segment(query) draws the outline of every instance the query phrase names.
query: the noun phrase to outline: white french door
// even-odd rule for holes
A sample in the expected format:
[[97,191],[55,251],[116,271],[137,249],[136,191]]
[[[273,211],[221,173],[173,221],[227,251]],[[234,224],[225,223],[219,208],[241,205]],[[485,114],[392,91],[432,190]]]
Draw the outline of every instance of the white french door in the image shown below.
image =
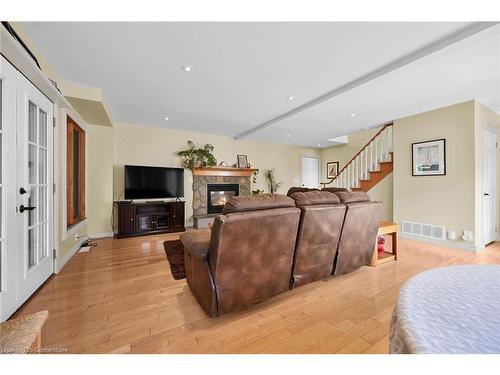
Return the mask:
[[496,239],[496,175],[497,168],[496,151],[497,136],[495,132],[485,129],[484,140],[483,183],[483,205],[482,203],[483,217],[482,223],[483,231],[483,241],[484,245],[488,244]]
[[17,308],[17,293],[16,266],[17,252],[15,248],[16,234],[15,213],[16,209],[15,198],[15,156],[16,130],[15,126],[16,112],[16,70],[1,57],[0,62],[0,85],[1,89],[0,112],[1,116],[0,129],[1,144],[0,163],[0,286],[0,321],[7,319]]
[[23,76],[2,58],[0,74],[3,78],[2,85],[6,87],[2,94],[2,139],[2,143],[6,148],[2,147],[2,176],[7,178],[2,180],[2,205],[2,249],[0,270],[2,282],[0,291],[0,318],[5,321],[53,272],[52,246],[53,240],[53,129],[52,125],[53,111],[53,104]]
[[17,214],[18,246],[22,251],[19,260],[20,264],[19,283],[19,301],[23,302],[53,273],[52,245],[53,171],[53,129],[52,125],[53,111],[53,105],[46,97],[22,76],[18,78],[17,93],[17,197]]

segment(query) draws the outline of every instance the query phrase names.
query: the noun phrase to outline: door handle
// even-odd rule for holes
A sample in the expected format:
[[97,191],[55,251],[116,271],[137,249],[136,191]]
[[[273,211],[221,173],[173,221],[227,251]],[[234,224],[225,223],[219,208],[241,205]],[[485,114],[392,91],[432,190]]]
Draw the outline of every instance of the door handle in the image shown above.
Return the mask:
[[489,196],[491,194],[487,193],[484,193],[484,196]]
[[28,206],[20,205],[19,210],[20,213],[23,213],[25,211],[31,211],[35,209],[37,207],[33,206]]

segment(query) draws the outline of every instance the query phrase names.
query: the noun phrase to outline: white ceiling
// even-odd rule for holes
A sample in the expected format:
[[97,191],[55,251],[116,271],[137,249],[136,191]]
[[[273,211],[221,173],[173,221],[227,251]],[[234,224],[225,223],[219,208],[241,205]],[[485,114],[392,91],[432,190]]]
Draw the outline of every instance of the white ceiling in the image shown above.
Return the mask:
[[[456,34],[472,25],[467,23],[57,23],[44,22],[40,23],[22,23],[23,27],[61,77],[69,81],[102,89],[114,121],[235,136],[251,129],[410,54]],[[475,98],[499,113],[500,109],[500,27],[494,26],[426,56],[253,133],[250,137],[311,146],[329,146],[328,139],[409,115]],[[185,73],[180,68],[186,65],[194,66],[192,73]],[[296,99],[292,101],[285,99],[292,94]]]

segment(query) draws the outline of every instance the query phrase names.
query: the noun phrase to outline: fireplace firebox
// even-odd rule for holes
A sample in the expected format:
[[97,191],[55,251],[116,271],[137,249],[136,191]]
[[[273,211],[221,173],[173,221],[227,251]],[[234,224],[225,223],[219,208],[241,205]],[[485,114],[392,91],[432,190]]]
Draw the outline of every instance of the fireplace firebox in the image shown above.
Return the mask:
[[223,207],[226,202],[230,197],[239,195],[239,184],[207,184],[207,213],[210,214],[218,213],[222,212]]

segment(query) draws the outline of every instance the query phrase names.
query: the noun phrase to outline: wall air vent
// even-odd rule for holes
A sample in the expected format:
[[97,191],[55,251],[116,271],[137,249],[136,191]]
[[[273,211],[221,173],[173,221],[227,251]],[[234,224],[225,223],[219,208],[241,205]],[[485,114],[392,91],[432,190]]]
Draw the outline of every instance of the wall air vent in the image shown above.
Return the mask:
[[444,240],[446,232],[445,227],[440,225],[435,225],[423,223],[419,223],[402,220],[402,233],[414,236],[435,239]]

